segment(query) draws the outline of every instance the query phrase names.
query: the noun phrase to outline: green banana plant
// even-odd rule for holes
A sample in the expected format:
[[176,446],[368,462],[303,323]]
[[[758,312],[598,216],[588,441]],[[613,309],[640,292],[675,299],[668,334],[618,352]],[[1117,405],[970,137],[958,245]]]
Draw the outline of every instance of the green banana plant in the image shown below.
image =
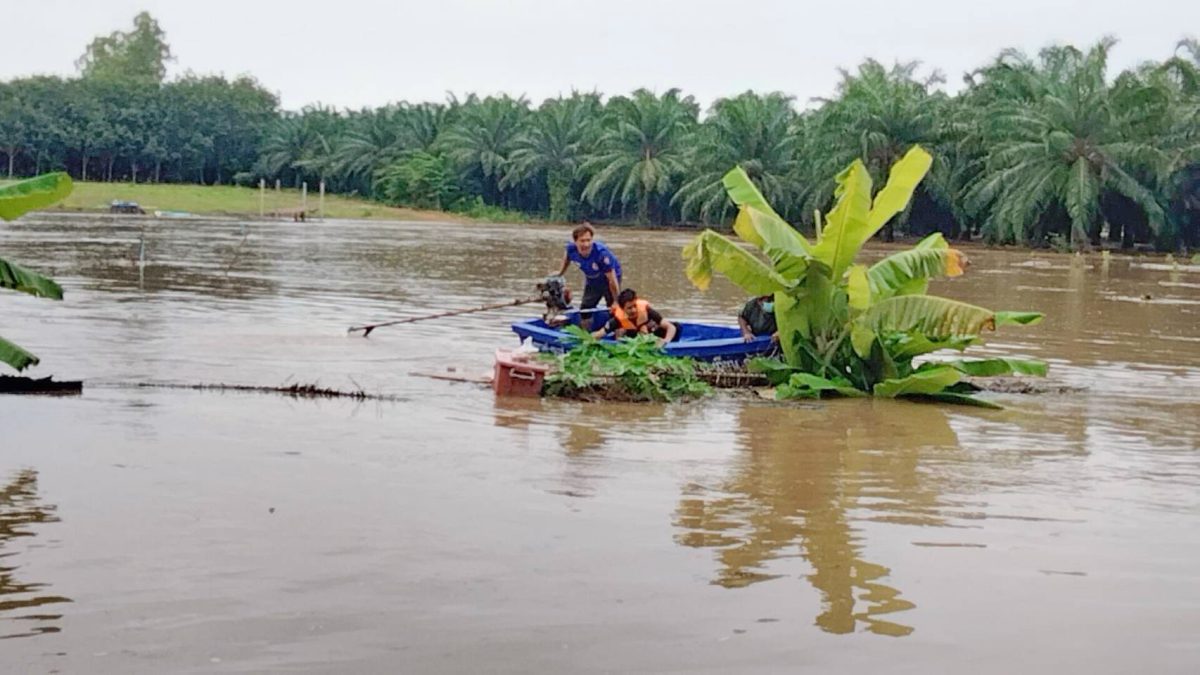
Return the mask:
[[[0,218],[7,221],[17,218],[29,211],[54,204],[69,195],[73,186],[67,173],[57,172],[0,186]],[[39,297],[62,300],[63,290],[57,283],[50,279],[0,258],[0,288],[23,292]],[[38,357],[17,345],[0,337],[0,362],[10,365],[19,372],[39,362]]]
[[740,167],[727,172],[722,182],[738,210],[733,227],[735,234],[764,253],[765,260],[725,236],[711,230],[704,231],[683,249],[687,277],[703,291],[717,272],[752,295],[773,294],[784,362],[756,359],[751,366],[767,374],[780,398],[813,398],[824,395],[920,398],[987,406],[992,405],[968,395],[974,390],[963,378],[1005,374],[1046,374],[1045,363],[1010,359],[913,363],[914,359],[946,348],[960,351],[979,342],[981,333],[1003,324],[1036,324],[1043,316],[1035,312],[997,312],[944,298],[926,295],[929,279],[962,275],[966,258],[936,233],[910,249],[893,254],[869,267],[855,262],[864,244],[895,216],[905,210],[932,163],[931,155],[917,145],[892,166],[887,184],[872,197],[872,180],[863,162],[856,160],[836,178],[835,205],[824,218],[815,242],[809,241],[775,212]]

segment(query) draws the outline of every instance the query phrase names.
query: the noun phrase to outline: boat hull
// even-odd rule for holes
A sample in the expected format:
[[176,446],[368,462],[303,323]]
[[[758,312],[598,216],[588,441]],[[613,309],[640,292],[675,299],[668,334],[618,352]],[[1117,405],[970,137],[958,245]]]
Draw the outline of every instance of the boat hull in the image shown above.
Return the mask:
[[[684,357],[701,361],[740,362],[749,357],[770,355],[777,347],[768,336],[759,336],[750,341],[745,341],[737,327],[686,321],[673,322],[679,327],[679,337],[664,347],[665,353],[671,356]],[[549,327],[541,318],[532,318],[512,324],[512,330],[523,340],[528,339],[539,351],[552,352],[564,352],[574,344],[574,338],[561,329]],[[593,325],[599,326],[608,321],[607,309],[593,312]],[[570,325],[579,325],[580,315],[578,311],[565,313]]]

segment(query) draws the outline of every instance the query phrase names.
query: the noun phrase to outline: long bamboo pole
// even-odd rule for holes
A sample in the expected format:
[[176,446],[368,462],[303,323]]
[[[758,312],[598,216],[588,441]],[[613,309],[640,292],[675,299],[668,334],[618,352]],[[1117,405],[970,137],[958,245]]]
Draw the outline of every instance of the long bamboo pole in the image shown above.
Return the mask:
[[486,311],[527,304],[542,301],[541,296],[531,298],[517,299],[506,302],[487,305],[468,309],[454,310],[433,314],[353,327],[349,328],[347,332],[363,331],[363,337],[367,337],[375,329],[380,327],[404,324],[471,313]]

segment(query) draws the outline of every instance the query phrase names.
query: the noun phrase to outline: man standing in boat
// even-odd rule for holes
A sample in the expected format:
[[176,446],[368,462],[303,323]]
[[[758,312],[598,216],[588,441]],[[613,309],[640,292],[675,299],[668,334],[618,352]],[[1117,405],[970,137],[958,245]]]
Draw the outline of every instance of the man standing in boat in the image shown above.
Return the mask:
[[[607,308],[611,309],[615,306],[616,298],[620,291],[622,272],[620,262],[608,247],[595,239],[595,229],[586,221],[572,230],[572,241],[565,244],[565,254],[557,276],[563,275],[571,263],[575,262],[584,274],[586,281],[580,310],[589,310],[597,307],[601,298],[605,300]],[[581,314],[581,326],[586,330],[590,329],[591,321],[590,314]]]

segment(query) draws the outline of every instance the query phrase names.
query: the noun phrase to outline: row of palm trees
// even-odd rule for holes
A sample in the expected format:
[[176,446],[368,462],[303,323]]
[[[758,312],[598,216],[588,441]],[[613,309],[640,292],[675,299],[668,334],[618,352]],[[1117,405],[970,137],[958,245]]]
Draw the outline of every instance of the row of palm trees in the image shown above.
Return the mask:
[[658,94],[643,90],[605,100],[596,93],[576,93],[532,106],[524,98],[471,96],[442,103],[401,104],[350,113],[317,106],[282,116],[266,135],[255,173],[291,182],[325,180],[332,189],[419,207],[454,208],[478,202],[560,220],[584,218],[666,223],[720,223],[732,213],[720,177],[734,165],[743,167],[768,198],[797,227],[814,228],[814,212],[825,209],[833,197],[834,176],[855,157],[862,157],[876,180],[915,143],[933,150],[936,160],[930,176],[907,213],[893,225],[904,235],[940,230],[953,237],[982,237],[995,242],[1090,246],[1107,241],[1128,246],[1152,243],[1165,248],[1200,247],[1200,43],[1183,40],[1172,59],[1127,70],[1110,79],[1107,59],[1114,42],[1106,39],[1083,51],[1071,46],[1046,48],[1033,58],[1011,49],[969,76],[957,96],[944,93],[938,73],[924,77],[918,64],[883,65],[870,60],[843,75],[835,96],[800,107],[789,95],[746,93],[716,101],[704,116],[695,100],[674,89]]

